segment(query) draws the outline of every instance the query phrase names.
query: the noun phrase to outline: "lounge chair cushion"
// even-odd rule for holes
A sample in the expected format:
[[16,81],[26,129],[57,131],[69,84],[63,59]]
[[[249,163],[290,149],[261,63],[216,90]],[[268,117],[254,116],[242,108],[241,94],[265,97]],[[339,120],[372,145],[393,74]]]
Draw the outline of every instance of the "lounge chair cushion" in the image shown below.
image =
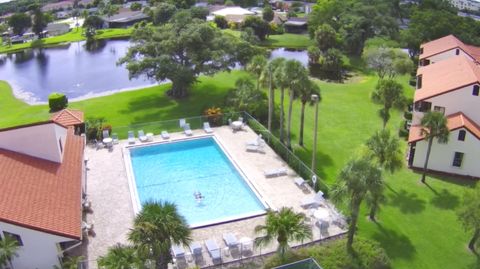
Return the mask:
[[266,170],[264,172],[265,177],[277,177],[287,175],[287,170],[284,168],[276,168],[278,169]]

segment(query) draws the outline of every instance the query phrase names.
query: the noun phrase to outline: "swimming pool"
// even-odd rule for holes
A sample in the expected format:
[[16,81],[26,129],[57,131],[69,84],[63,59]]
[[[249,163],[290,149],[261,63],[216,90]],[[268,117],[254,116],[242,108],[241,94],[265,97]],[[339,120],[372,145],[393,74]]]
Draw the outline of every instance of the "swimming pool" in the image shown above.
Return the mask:
[[191,228],[264,214],[267,207],[259,198],[245,178],[235,166],[217,142],[214,137],[208,137],[154,145],[130,148],[129,153],[134,179],[135,191],[138,198],[138,203],[142,204],[147,201],[158,200],[168,201],[176,204],[180,214],[184,216]]

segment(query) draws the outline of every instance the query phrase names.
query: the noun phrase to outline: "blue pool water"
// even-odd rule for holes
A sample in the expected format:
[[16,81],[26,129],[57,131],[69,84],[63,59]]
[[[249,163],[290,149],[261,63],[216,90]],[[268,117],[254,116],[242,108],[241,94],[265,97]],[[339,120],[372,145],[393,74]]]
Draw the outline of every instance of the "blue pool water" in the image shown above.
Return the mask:
[[[139,201],[142,205],[145,201],[158,200],[169,201],[176,204],[180,213],[184,216],[191,227],[193,227],[265,213],[265,207],[248,185],[217,143],[213,137],[204,138],[130,149],[130,154]],[[204,197],[200,203],[195,198],[194,192],[200,192]]]

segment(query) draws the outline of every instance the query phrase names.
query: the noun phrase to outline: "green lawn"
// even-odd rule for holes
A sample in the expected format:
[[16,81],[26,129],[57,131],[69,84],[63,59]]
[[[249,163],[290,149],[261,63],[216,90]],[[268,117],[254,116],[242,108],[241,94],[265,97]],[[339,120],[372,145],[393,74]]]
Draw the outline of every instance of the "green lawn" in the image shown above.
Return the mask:
[[[405,168],[396,174],[387,176],[387,200],[378,216],[379,220],[378,224],[367,221],[365,209],[359,224],[359,235],[379,241],[391,258],[395,268],[480,268],[477,257],[468,252],[466,246],[469,235],[465,233],[456,218],[455,211],[460,201],[465,186],[473,184],[468,181],[435,177],[428,177],[429,188],[419,183],[419,175]],[[322,97],[319,116],[319,142],[317,155],[319,175],[330,185],[334,182],[339,171],[352,154],[373,132],[381,127],[381,121],[377,114],[378,106],[371,103],[369,96],[376,82],[375,76],[354,77],[349,83],[341,84],[320,82]],[[114,126],[200,115],[204,108],[214,105],[221,105],[226,91],[233,86],[235,80],[240,76],[245,75],[241,70],[230,73],[222,73],[212,77],[202,77],[187,100],[175,101],[167,98],[164,93],[167,86],[153,87],[143,90],[120,93],[109,96],[71,103],[70,107],[83,109],[87,116],[103,116]],[[0,126],[5,127],[49,118],[46,106],[29,106],[13,98],[10,87],[5,83],[0,82],[0,106],[4,112],[0,118]],[[306,115],[305,148],[295,147],[295,152],[309,164],[311,154],[313,109],[308,106]],[[293,122],[294,142],[297,138],[299,121],[299,103],[295,103]],[[400,113],[395,112],[388,127],[395,131],[401,120]],[[407,84],[407,77],[401,77],[402,83]],[[413,89],[408,88],[408,95],[413,95]]]
[[[287,33],[280,35],[272,35],[268,36],[267,40],[261,43],[261,45],[266,47],[277,48],[282,47],[294,49],[305,49],[309,46],[313,44],[313,42],[307,34],[296,34]],[[224,28],[223,32],[231,34],[239,38],[241,32],[237,30],[225,29]]]

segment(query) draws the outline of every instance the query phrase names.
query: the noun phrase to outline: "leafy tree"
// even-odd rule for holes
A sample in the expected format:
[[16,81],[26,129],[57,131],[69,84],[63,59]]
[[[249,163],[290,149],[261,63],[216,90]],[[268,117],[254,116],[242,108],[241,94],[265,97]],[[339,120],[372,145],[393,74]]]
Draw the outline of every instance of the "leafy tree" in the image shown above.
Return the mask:
[[351,252],[358,220],[360,207],[361,204],[366,197],[368,193],[377,191],[382,188],[384,183],[381,172],[381,169],[366,157],[362,156],[363,157],[356,157],[349,161],[341,171],[337,181],[332,188],[332,200],[339,202],[347,202],[350,214],[350,220],[347,238],[347,249]]
[[267,22],[271,22],[274,18],[274,13],[270,5],[268,5],[263,8],[262,16],[263,20]]
[[368,47],[364,52],[362,56],[369,67],[375,70],[380,79],[382,79],[386,77],[390,78],[394,78],[398,74],[406,74],[410,73],[413,69],[413,62],[409,59],[408,55],[404,53],[400,50],[391,48],[383,47]]
[[475,252],[475,246],[480,236],[480,184],[476,184],[476,187],[473,189],[466,190],[463,196],[462,203],[457,212],[458,218],[467,232],[472,232],[473,234],[469,242],[468,246],[471,251]]
[[106,255],[99,258],[97,262],[99,268],[104,269],[129,269],[140,268],[141,261],[137,255],[136,250],[133,246],[127,246],[120,244],[116,244],[114,247],[110,247]]
[[390,118],[390,109],[393,108],[402,109],[406,103],[406,99],[403,92],[403,88],[401,84],[392,79],[386,79],[378,81],[376,88],[374,92],[372,92],[371,98],[374,103],[383,105],[383,107],[379,110],[379,114],[383,121],[383,129],[385,129],[387,123]]
[[449,134],[449,130],[447,126],[447,120],[443,113],[435,111],[430,111],[425,114],[421,120],[422,130],[421,128],[421,133],[424,138],[428,143],[426,155],[422,175],[421,182],[425,183],[426,174],[432,145],[434,139],[436,138],[438,142],[444,144],[448,142]]
[[0,241],[0,264],[1,266],[5,266],[7,265],[11,268],[13,268],[12,261],[13,257],[18,257],[17,253],[20,247],[19,246],[17,240],[10,236],[6,236],[1,240]]
[[275,84],[280,90],[280,111],[279,115],[280,119],[279,121],[280,127],[279,137],[281,142],[284,143],[284,120],[285,114],[284,109],[285,89],[288,88],[288,84],[289,82],[286,78],[285,68],[285,64],[286,60],[285,60],[277,67],[273,75],[274,77]]
[[29,28],[32,24],[31,17],[24,13],[16,13],[11,16],[10,16],[8,20],[8,25],[13,28],[12,29],[13,33],[16,35],[22,35],[28,27]]
[[174,4],[164,3],[159,3],[153,10],[153,23],[156,25],[163,24],[169,21],[175,13],[176,13],[177,9]]
[[100,14],[105,15],[108,17],[110,17],[118,13],[119,11],[119,7],[110,1],[101,1],[98,6],[98,7]]
[[39,8],[34,10],[33,22],[32,27],[33,32],[40,38],[42,38],[42,34],[47,25],[47,22],[43,12]]
[[246,67],[246,70],[256,76],[257,82],[256,89],[260,91],[260,77],[267,63],[267,59],[262,55],[258,55],[254,56]]
[[307,50],[309,61],[309,63],[313,64],[317,64],[322,53],[321,53],[320,49],[316,46],[312,45],[313,46],[309,46]]
[[253,29],[253,30],[255,34],[261,41],[265,40],[270,30],[270,25],[259,17],[255,16],[248,16],[243,22],[241,28],[244,29],[248,27]]
[[276,239],[278,243],[278,252],[282,258],[286,255],[285,254],[289,248],[288,241],[301,241],[312,238],[312,231],[308,224],[304,224],[305,216],[303,213],[295,213],[291,208],[283,207],[278,212],[270,210],[267,213],[265,225],[259,225],[255,227],[255,232],[263,234],[263,235],[255,239],[255,244],[258,246],[264,246],[269,244]]
[[191,13],[193,18],[201,19],[202,20],[206,20],[206,18],[209,14],[209,10],[207,8],[203,7],[191,7],[190,10]]
[[215,16],[214,21],[218,28],[223,29],[229,28],[228,27],[228,22],[225,18],[224,16]]
[[195,82],[200,74],[211,75],[219,71],[230,70],[236,63],[236,48],[237,44],[235,38],[214,28],[204,21],[192,18],[188,12],[178,12],[169,23],[156,27],[149,26],[137,28],[132,35],[132,43],[125,57],[121,58],[120,63],[126,63],[131,78],[141,75],[145,75],[150,78],[160,81],[168,79],[172,82],[172,86],[168,93],[171,97],[180,98],[187,96],[188,91]]
[[172,260],[170,249],[173,244],[179,244],[188,245],[191,241],[191,231],[188,226],[184,217],[179,214],[175,205],[168,202],[148,202],[143,205],[141,212],[135,217],[133,227],[129,233],[127,238],[133,243],[139,258],[145,260],[147,259],[153,262],[154,268],[159,269],[168,269],[168,263]]
[[249,42],[241,40],[237,40],[235,46],[234,57],[242,66],[246,66],[251,60],[254,56],[260,54],[264,54],[264,49],[258,46],[252,46]]
[[236,111],[246,111],[259,119],[263,117],[266,106],[266,96],[262,91],[256,90],[254,83],[247,77],[243,77],[238,79],[235,83],[235,89],[230,91],[227,95],[226,100],[226,106],[231,108]]
[[[375,160],[383,169],[393,173],[401,168],[403,163],[403,157],[399,139],[391,134],[387,128],[374,133],[372,137],[367,140],[366,145],[369,150],[370,158]],[[375,221],[375,215],[379,208],[380,203],[385,200],[383,193],[383,187],[378,187],[376,192],[372,192],[367,197],[367,203],[370,208],[369,218],[373,221]]]
[[328,78],[341,81],[343,74],[343,55],[341,51],[337,49],[333,48],[328,50],[320,56],[318,65],[322,71],[326,74]]
[[253,45],[257,45],[260,43],[260,39],[256,36],[253,29],[249,27],[245,28],[241,31],[240,36],[241,39]]
[[299,145],[301,146],[305,145],[303,140],[304,136],[304,127],[305,109],[306,105],[309,101],[311,105],[315,104],[311,101],[311,97],[314,93],[315,94],[319,97],[318,103],[319,102],[321,101],[320,88],[314,81],[309,79],[307,83],[305,83],[303,87],[301,87],[299,91],[299,95],[301,103],[300,127],[299,136]]
[[276,58],[268,62],[264,68],[261,74],[260,80],[262,84],[267,86],[269,90],[268,93],[268,124],[267,124],[269,132],[272,132],[272,122],[274,111],[274,100],[275,102],[274,94],[274,90],[277,86],[274,79],[274,74],[278,71],[276,70],[282,66],[285,59],[280,57],[281,58]]
[[337,34],[334,28],[332,27],[328,24],[321,24],[315,32],[315,41],[320,51],[325,52],[330,49],[336,47],[337,43]]
[[142,4],[137,2],[133,3],[132,3],[130,7],[131,10],[134,11],[138,11],[142,9]]
[[89,15],[85,20],[83,24],[83,28],[89,28],[98,29],[102,28],[103,24],[103,20],[99,16],[93,15]]

